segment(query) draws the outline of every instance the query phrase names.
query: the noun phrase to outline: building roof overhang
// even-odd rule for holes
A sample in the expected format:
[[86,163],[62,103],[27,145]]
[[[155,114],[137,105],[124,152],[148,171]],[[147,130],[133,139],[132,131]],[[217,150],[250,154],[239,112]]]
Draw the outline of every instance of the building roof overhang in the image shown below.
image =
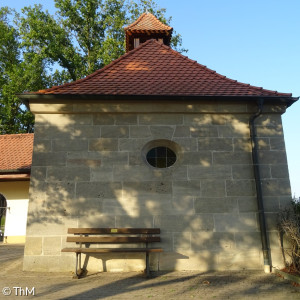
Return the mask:
[[284,104],[288,107],[297,101],[300,97],[294,97],[286,96],[288,97],[268,96],[205,96],[201,95],[197,96],[193,95],[189,96],[185,95],[178,95],[174,96],[170,95],[110,95],[88,94],[33,94],[29,93],[27,94],[18,94],[17,96],[22,100],[25,105],[29,108],[29,102],[36,103],[56,103],[73,100],[72,101],[96,102],[101,101],[141,102],[141,100],[147,102],[147,101],[172,102],[190,102],[213,101],[236,102],[250,102],[254,103],[262,99],[263,99],[265,103],[276,104]]
[[18,169],[12,170],[14,169],[8,170],[0,170],[0,182],[7,181],[29,181],[30,179],[31,168],[27,168],[25,169]]
[[0,174],[0,182],[13,181],[30,181],[30,174]]

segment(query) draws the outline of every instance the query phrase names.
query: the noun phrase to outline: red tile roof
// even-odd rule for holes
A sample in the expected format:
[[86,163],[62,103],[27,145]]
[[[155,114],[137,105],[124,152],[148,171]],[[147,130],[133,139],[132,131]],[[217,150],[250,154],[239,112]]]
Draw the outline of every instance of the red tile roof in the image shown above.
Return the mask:
[[232,97],[257,96],[273,96],[291,97],[292,94],[280,93],[238,82],[221,75],[203,65],[184,56],[167,46],[161,44],[154,40],[149,40],[141,45],[137,48],[127,53],[103,68],[80,80],[62,85],[39,91],[33,94],[47,94],[110,95],[146,95],[169,96],[228,96]]
[[32,161],[33,145],[34,134],[12,134],[8,135],[0,135],[0,154],[1,152],[0,160],[0,171],[2,174],[11,171],[15,171],[19,170],[18,174],[19,173],[26,173],[30,170]]
[[139,30],[148,31],[171,31],[173,28],[164,24],[156,18],[153,14],[149,13],[143,13],[136,21],[124,28],[125,31],[129,30],[132,31],[141,31]]

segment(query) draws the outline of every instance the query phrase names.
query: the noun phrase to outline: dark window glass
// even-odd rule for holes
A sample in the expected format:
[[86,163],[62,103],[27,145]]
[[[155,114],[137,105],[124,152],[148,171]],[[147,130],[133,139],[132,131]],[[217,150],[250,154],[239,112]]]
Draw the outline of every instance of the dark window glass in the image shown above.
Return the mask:
[[158,168],[166,168],[172,166],[176,161],[176,155],[170,148],[164,147],[155,147],[148,151],[147,155],[146,156],[147,162],[152,166]]

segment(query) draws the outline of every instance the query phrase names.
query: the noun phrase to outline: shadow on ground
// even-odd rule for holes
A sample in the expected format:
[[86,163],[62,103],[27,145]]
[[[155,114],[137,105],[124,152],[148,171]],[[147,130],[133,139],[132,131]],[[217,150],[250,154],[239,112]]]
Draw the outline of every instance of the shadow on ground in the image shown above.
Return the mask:
[[[55,299],[131,299],[149,299],[153,298],[161,300],[166,299],[247,299],[300,299],[300,288],[293,286],[290,282],[272,274],[266,274],[261,271],[233,271],[211,272],[194,272],[190,271],[182,272],[159,272],[153,273],[151,278],[147,279],[142,273],[105,273],[89,274],[85,277],[80,279],[72,279],[72,273],[46,273],[22,272],[22,266],[23,246],[16,246],[0,245],[0,261],[2,269],[0,276],[0,291],[4,287],[10,287],[11,289],[15,286],[32,288],[35,287],[35,296],[29,294],[28,298]],[[13,294],[9,298],[14,299]]]
[[142,299],[154,298],[163,299],[186,299],[190,298],[203,299],[215,298],[220,299],[236,299],[247,298],[251,299],[263,297],[266,299],[300,299],[300,292],[299,288],[293,287],[291,283],[278,277],[273,274],[268,275],[258,271],[240,272],[208,272],[204,273],[184,272],[156,273],[152,278],[148,279],[144,278],[141,274],[123,273],[100,273],[77,280],[76,279],[49,286],[42,292],[37,295],[42,298],[57,297],[60,299],[129,299],[135,298]]

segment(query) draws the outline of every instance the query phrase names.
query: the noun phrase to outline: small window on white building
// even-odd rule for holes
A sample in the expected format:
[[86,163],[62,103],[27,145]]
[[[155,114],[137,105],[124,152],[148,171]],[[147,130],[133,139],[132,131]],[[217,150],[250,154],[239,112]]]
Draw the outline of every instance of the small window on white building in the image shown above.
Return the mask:
[[134,38],[134,48],[137,48],[138,47],[140,43],[140,39],[138,38]]

